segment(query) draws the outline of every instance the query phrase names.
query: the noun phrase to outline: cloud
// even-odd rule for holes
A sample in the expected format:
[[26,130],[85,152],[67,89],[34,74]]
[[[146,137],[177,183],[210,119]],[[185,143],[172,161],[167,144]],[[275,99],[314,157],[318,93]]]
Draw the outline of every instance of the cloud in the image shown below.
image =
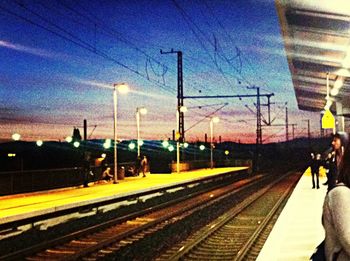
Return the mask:
[[19,44],[8,42],[9,41],[0,40],[0,47],[1,47],[13,50],[24,53],[26,53],[42,57],[49,58],[57,58],[59,55],[56,53],[48,51],[44,49],[30,47]]

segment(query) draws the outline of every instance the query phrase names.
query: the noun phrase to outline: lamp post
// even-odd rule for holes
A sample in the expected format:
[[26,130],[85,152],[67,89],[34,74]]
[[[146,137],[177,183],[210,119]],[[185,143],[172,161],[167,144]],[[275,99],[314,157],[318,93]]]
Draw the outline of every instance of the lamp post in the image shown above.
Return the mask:
[[140,145],[141,141],[140,140],[140,114],[144,115],[147,114],[147,109],[143,107],[139,107],[136,109],[136,113],[137,129],[137,156],[140,157]]
[[210,121],[210,140],[211,152],[210,157],[211,163],[210,161],[211,170],[213,167],[213,127],[214,123],[218,123],[219,122],[219,118],[217,117],[212,117]]
[[118,90],[122,93],[127,93],[129,89],[128,85],[127,85],[124,83],[115,83],[117,84],[113,84],[114,89],[113,90],[114,111],[114,155],[114,184],[116,184],[118,183],[117,178],[117,90]]

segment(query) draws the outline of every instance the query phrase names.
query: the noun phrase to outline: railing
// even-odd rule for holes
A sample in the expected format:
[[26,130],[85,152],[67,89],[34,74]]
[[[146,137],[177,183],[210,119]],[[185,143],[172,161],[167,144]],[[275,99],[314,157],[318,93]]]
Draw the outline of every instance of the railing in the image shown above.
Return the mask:
[[[93,182],[101,179],[102,171],[102,166],[97,167],[91,167],[91,171],[94,175],[85,174],[83,169],[78,167],[74,168],[49,169],[41,170],[14,171],[0,172],[0,196],[20,193],[41,191],[45,190],[69,187],[80,186],[84,184],[84,180],[87,176],[88,182]],[[180,168],[183,171],[210,167],[210,162],[206,161],[190,161],[192,162],[181,163]],[[233,166],[251,166],[251,160],[235,160],[233,161],[220,161],[215,164],[216,167]],[[135,170],[135,163],[133,162],[118,163],[119,169],[123,169],[122,171],[118,171],[118,179],[123,179],[125,175],[131,175],[133,174],[128,172],[131,166]],[[176,163],[169,166],[172,167],[173,171],[176,171]],[[114,166],[110,166],[112,170]]]
[[[93,182],[101,179],[102,171],[102,167],[90,167],[91,173],[85,174],[83,169],[81,167],[53,169],[37,170],[13,171],[0,172],[0,195],[5,195],[39,191],[68,187],[80,186],[84,183],[84,179],[87,178],[88,182]],[[126,169],[131,165],[134,165],[133,161],[132,162],[120,163],[118,167]],[[122,175],[124,178],[124,173]]]

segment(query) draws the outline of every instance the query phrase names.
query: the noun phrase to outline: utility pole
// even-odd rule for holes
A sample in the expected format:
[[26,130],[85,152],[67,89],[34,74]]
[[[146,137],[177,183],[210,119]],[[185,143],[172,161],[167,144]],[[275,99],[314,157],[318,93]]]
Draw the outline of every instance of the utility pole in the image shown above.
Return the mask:
[[262,130],[261,125],[262,127],[261,120],[261,114],[260,97],[260,89],[259,87],[255,87],[257,90],[257,106],[256,104],[257,113],[256,111],[257,117],[257,128],[256,132],[257,132],[256,142],[257,146],[260,144],[262,144]]
[[183,86],[183,78],[182,51],[174,51],[172,48],[171,51],[165,52],[164,53],[161,49],[160,52],[162,54],[171,54],[176,53],[177,55],[177,71],[178,75],[177,84],[177,98],[178,102],[177,106],[177,110],[179,114],[178,123],[180,136],[180,140],[185,141],[184,120],[184,114],[185,113],[180,110],[184,105]]
[[309,147],[311,147],[311,139],[310,124],[310,119],[305,120],[303,121],[307,121],[308,136],[308,139]]
[[83,122],[84,135],[84,139],[86,142],[87,138],[87,121],[85,118]]
[[297,124],[290,124],[292,127],[292,139],[293,141],[295,137],[294,133],[295,134],[294,130],[295,132],[295,126],[297,126]]
[[260,87],[254,87],[256,86],[248,88],[251,89],[255,89],[257,90],[256,99],[257,97],[256,106],[256,147],[254,161],[253,167],[253,171],[256,172],[258,169],[258,163],[259,159],[260,147],[262,143],[262,132],[261,113],[260,94]]
[[322,139],[324,136],[324,129],[322,127],[322,119],[323,115],[321,112],[320,117],[320,135]]
[[[267,103],[269,115],[270,113],[270,97],[275,95],[273,93],[265,94],[260,94],[260,87],[256,87],[255,86],[251,87],[248,87],[248,89],[255,89],[257,90],[257,94],[233,95],[224,95],[202,96],[185,96],[182,98],[186,99],[190,98],[191,99],[208,99],[212,98],[216,99],[221,98],[239,98],[239,99],[251,97],[256,97],[257,99],[255,106],[256,106],[257,127],[256,130],[256,148],[253,167],[255,173],[258,169],[258,166],[259,148],[262,143],[262,122],[261,108],[260,97],[267,97],[268,99],[268,105]],[[267,123],[267,125],[271,125],[270,118],[270,114],[269,117],[269,123]]]
[[286,131],[286,142],[290,141],[289,140],[289,138],[288,125],[289,127],[288,122],[288,107],[286,107],[285,125]]
[[306,119],[308,120],[302,120],[307,122],[307,129],[309,144],[311,139],[310,124],[310,119]]

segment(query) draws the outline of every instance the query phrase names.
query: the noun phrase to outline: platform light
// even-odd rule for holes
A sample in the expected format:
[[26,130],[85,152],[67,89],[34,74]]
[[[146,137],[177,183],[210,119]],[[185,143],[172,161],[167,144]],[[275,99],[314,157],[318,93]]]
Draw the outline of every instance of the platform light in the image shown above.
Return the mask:
[[343,77],[339,76],[338,77],[334,83],[333,87],[330,93],[333,97],[334,96],[338,95],[340,89],[342,88],[344,81]]
[[334,96],[338,95],[339,91],[339,89],[333,88],[330,93],[333,97]]
[[115,84],[117,88],[117,89],[121,94],[125,94],[129,92],[129,86],[125,83],[121,83],[119,84]]
[[67,143],[68,142],[69,143],[73,141],[73,138],[71,136],[67,136],[65,139]]
[[43,145],[43,141],[41,140],[37,140],[36,143],[37,146],[40,147]]
[[166,148],[169,146],[169,142],[166,140],[165,139],[162,143],[162,145],[165,149]]
[[147,114],[147,109],[144,107],[140,107],[139,109],[138,107],[138,112],[139,110],[140,114],[145,115]]
[[205,146],[204,145],[200,145],[199,148],[202,152],[205,148]]
[[21,135],[17,133],[13,133],[15,134],[12,134],[12,139],[15,141],[19,141],[21,137]]
[[143,146],[144,145],[144,141],[143,140],[139,140],[138,143],[139,146]]
[[189,144],[186,142],[183,144],[184,148],[188,148]]
[[188,111],[187,107],[185,106],[181,106],[180,108],[180,112],[184,113]]
[[136,147],[135,143],[131,142],[131,144],[130,142],[128,146],[130,150],[136,149],[134,148]]
[[171,152],[175,150],[173,149],[175,149],[173,145],[169,145],[171,146],[168,146],[168,150]]
[[111,139],[106,139],[103,145],[103,146],[105,149],[109,149],[111,146]]
[[220,121],[219,117],[216,116],[212,118],[213,123],[218,123]]
[[117,140],[118,142],[117,135],[117,111],[118,107],[117,106],[117,93],[119,92],[122,94],[126,94],[129,90],[129,86],[125,83],[114,83],[113,86],[113,109],[114,107],[113,116],[114,120],[113,123],[114,145],[114,166],[113,183],[116,184],[118,183],[117,178],[118,167],[117,154]]
[[76,141],[73,143],[73,145],[76,149],[77,148],[80,146],[80,142]]

